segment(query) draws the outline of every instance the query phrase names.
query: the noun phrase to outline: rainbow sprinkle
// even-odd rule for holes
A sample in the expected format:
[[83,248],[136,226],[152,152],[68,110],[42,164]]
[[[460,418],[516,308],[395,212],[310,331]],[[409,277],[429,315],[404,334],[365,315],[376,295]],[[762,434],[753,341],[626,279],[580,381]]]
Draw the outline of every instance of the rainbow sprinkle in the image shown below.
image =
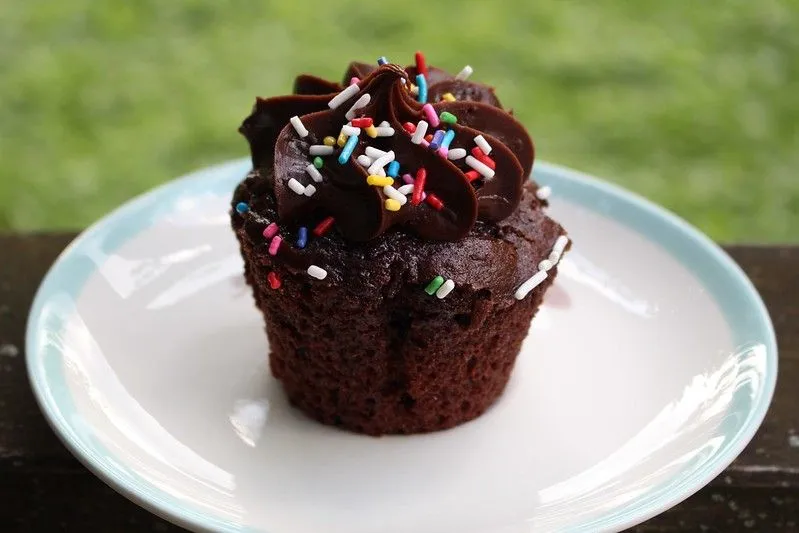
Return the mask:
[[440,122],[439,118],[434,108],[428,102],[422,106],[422,111],[425,115],[431,127],[438,127]]
[[421,51],[417,51],[415,54],[415,60],[417,72],[427,77],[428,73],[425,57]]
[[416,85],[418,86],[418,90],[417,101],[424,104],[427,103],[428,89],[425,74],[418,74],[416,77]]
[[335,220],[333,216],[328,216],[323,220],[314,228],[313,233],[315,236],[320,237],[328,232],[332,226]]
[[434,135],[430,143],[429,148],[435,151],[440,147],[445,134],[444,130],[437,130]]
[[389,177],[395,178],[398,176],[399,172],[400,166],[399,162],[395,160],[396,161],[391,161],[388,166],[386,173]]
[[277,234],[271,241],[268,249],[268,253],[273,256],[276,255],[282,242],[282,238]]
[[397,211],[400,209],[401,205],[397,200],[389,198],[385,200],[385,208],[389,211]]
[[442,286],[445,280],[442,276],[438,275],[432,280],[429,283],[424,290],[427,294],[431,296],[435,294],[438,289]]
[[307,227],[302,226],[298,230],[298,235],[296,243],[296,246],[301,249],[305,247],[307,243],[308,236],[308,232]]
[[264,238],[269,239],[273,237],[278,234],[279,229],[276,223],[272,222],[263,230],[262,234]]
[[249,211],[249,206],[247,203],[243,202],[238,202],[235,208],[237,212],[241,215],[242,215]]
[[439,116],[441,121],[445,123],[452,124],[458,123],[457,122],[457,117],[451,113],[450,112],[444,111]]
[[271,289],[276,290],[280,288],[281,286],[281,281],[275,272],[269,272],[267,276],[268,281],[270,285]]
[[454,289],[455,285],[454,281],[450,279],[447,279],[436,292],[435,294],[438,299],[443,299]]
[[338,162],[343,165],[343,164],[347,163],[358,142],[358,137],[354,135],[348,138],[338,158]]

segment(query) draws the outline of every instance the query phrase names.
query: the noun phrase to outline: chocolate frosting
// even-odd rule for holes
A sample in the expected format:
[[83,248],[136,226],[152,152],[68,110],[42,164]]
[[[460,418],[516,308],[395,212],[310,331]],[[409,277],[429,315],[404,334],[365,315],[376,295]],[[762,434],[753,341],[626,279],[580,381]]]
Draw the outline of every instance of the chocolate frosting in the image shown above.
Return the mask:
[[[457,123],[438,126],[454,130],[455,136],[449,149],[462,148],[472,151],[475,136],[482,135],[492,148],[490,155],[495,164],[495,177],[470,182],[464,173],[470,169],[463,160],[451,161],[425,146],[413,143],[402,125],[407,122],[415,124],[424,117],[421,104],[409,90],[410,82],[415,81],[416,67],[403,68],[392,64],[377,66],[352,62],[344,76],[345,86],[305,74],[296,78],[293,95],[257,100],[252,113],[242,124],[240,131],[250,143],[254,167],[266,181],[261,194],[273,194],[278,214],[282,222],[297,222],[329,215],[335,217],[337,229],[349,240],[367,241],[395,226],[402,227],[427,240],[451,241],[462,239],[473,227],[477,219],[497,223],[512,214],[519,204],[523,185],[532,168],[534,153],[533,144],[524,127],[503,109],[492,88],[481,84],[457,79],[440,69],[427,67],[428,99],[439,116],[445,111],[457,116]],[[381,188],[367,185],[367,170],[355,161],[368,145],[385,151],[393,150],[400,165],[400,174],[414,174],[422,166],[427,172],[426,192],[435,194],[445,205],[441,211],[424,202],[414,205],[409,201],[396,212],[384,208],[386,196]],[[314,183],[305,171],[312,158],[308,147],[322,143],[325,136],[337,137],[342,125],[347,124],[346,113],[363,94],[370,94],[370,104],[358,110],[357,116],[371,117],[376,125],[386,121],[395,132],[393,136],[372,138],[362,132],[349,161],[342,165],[338,163],[339,147],[333,155],[323,157],[322,182]],[[328,102],[348,85],[351,77],[360,78],[359,91],[335,109],[329,109]],[[304,185],[313,184],[317,190],[312,196],[298,195],[287,186],[292,177]],[[310,133],[301,139],[288,120],[296,114]],[[452,93],[456,101],[442,101],[444,93]]]

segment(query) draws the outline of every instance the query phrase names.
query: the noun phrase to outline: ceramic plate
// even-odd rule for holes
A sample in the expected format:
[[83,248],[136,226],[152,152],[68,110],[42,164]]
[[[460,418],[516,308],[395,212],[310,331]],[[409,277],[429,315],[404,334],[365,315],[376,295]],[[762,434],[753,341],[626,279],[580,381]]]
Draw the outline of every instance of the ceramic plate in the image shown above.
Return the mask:
[[27,364],[33,388],[47,418],[69,449],[102,479],[129,498],[172,521],[194,530],[279,533],[498,533],[618,530],[645,520],[686,498],[722,471],[745,446],[764,417],[775,386],[778,362],[774,333],[762,301],[738,266],[707,238],[681,220],[645,200],[599,180],[544,163],[535,164],[535,178],[553,188],[551,214],[567,228],[575,243],[531,328],[506,393],[483,417],[453,430],[421,436],[365,437],[319,425],[288,406],[278,383],[269,376],[262,322],[242,277],[242,265],[227,214],[230,193],[250,165],[241,159],[175,180],[119,208],[86,231],[63,252],[42,283],[31,312],[27,334]]

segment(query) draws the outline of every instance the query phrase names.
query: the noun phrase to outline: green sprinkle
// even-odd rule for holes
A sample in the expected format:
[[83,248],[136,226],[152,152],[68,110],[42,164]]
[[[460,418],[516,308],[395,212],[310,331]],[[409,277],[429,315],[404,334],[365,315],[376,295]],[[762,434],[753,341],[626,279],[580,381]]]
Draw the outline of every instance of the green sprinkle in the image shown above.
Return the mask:
[[440,114],[439,118],[441,122],[443,122],[453,124],[457,123],[457,117],[451,113],[445,111]]
[[318,156],[314,158],[313,163],[314,167],[318,169],[321,169],[323,166],[323,160],[321,159],[322,158]]
[[432,296],[441,286],[444,282],[444,278],[439,275],[434,278],[427,286],[424,290],[427,294]]

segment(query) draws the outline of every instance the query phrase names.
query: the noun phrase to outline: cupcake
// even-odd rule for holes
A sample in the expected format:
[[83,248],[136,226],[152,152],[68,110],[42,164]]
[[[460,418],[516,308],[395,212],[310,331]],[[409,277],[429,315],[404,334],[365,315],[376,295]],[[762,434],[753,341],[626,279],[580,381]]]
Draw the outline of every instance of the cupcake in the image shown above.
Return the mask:
[[492,87],[468,80],[472,70],[468,66],[455,76],[430,65],[417,53],[415,65],[404,68],[381,58],[376,65],[351,62],[340,84],[305,74],[297,77],[293,95],[258,100],[240,128],[251,148],[253,169],[237,187],[232,200],[231,218],[255,301],[265,320],[271,372],[282,384],[290,403],[320,422],[371,435],[424,433],[450,428],[480,416],[502,395],[534,316],[557,273],[558,262],[570,245],[563,228],[545,214],[547,190],[529,179],[534,157],[533,143],[524,127],[501,105]]

